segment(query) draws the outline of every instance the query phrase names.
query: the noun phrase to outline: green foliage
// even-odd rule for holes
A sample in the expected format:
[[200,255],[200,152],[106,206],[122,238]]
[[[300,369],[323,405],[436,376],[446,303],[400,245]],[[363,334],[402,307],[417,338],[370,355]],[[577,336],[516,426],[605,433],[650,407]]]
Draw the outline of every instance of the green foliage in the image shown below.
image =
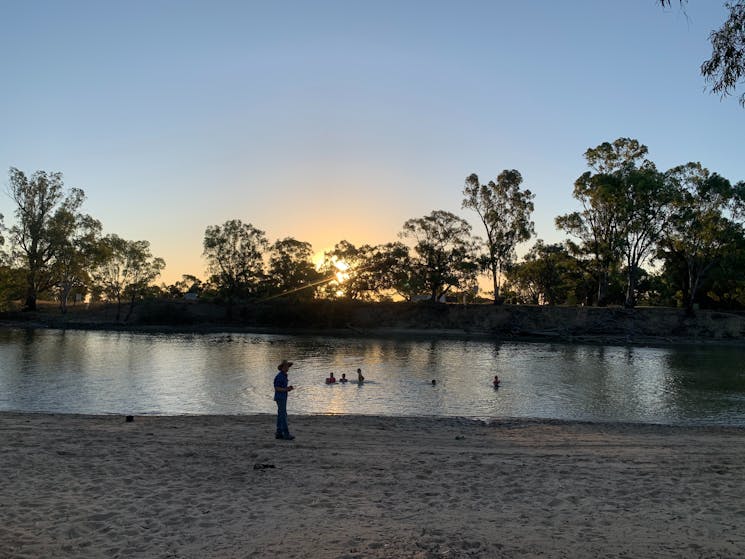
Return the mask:
[[[665,270],[672,284],[677,286],[682,304],[691,311],[701,290],[707,291],[708,279],[717,273],[717,268],[736,257],[744,242],[743,227],[731,218],[736,215],[739,201],[737,188],[733,187],[727,180],[715,173],[711,173],[699,163],[689,163],[671,169],[667,174],[668,181],[674,186],[675,191],[670,222],[660,243],[658,254],[665,262]],[[737,278],[736,268],[729,277]]]
[[26,275],[24,270],[6,265],[0,265],[0,311],[11,310],[14,306],[15,302],[23,299],[25,291],[25,285]]
[[[710,58],[702,64],[700,70],[706,81],[711,84],[712,93],[717,93],[724,97],[734,94],[737,87],[742,81],[745,76],[745,0],[738,0],[724,3],[725,8],[729,10],[728,17],[719,29],[712,31],[709,37],[712,47],[712,53]],[[657,0],[662,7],[671,7],[671,0]],[[739,98],[739,103],[745,107],[745,92]],[[678,0],[682,8],[688,0]]]
[[574,197],[582,203],[583,210],[555,218],[557,226],[578,238],[582,242],[578,247],[582,253],[592,258],[592,267],[598,283],[597,301],[600,305],[608,303],[609,278],[624,262],[626,271],[626,294],[624,304],[632,308],[636,303],[636,284],[642,263],[651,256],[654,248],[669,219],[673,190],[670,184],[647,157],[647,148],[634,139],[620,138],[611,143],[606,142],[585,152],[585,158],[592,171],[586,172],[575,181]]
[[72,189],[66,193],[61,172],[49,173],[42,171],[37,171],[28,178],[21,170],[11,167],[9,171],[9,193],[16,207],[15,211],[16,223],[9,231],[12,247],[12,256],[17,263],[26,270],[26,285],[25,308],[29,310],[35,310],[38,297],[43,292],[55,286],[59,278],[57,273],[67,256],[66,250],[71,243],[81,217],[78,211],[84,199],[84,192],[79,189]]
[[582,292],[581,288],[584,278],[580,263],[576,258],[571,255],[565,247],[559,244],[552,244],[546,245],[540,238],[526,255],[523,262],[509,268],[506,275],[515,299],[525,303],[556,305],[576,301]]
[[52,274],[55,279],[54,285],[62,312],[66,312],[69,298],[77,294],[84,296],[91,281],[89,272],[95,260],[102,227],[100,222],[87,215],[69,213],[66,217],[65,229],[68,233],[62,237],[52,268]]
[[[701,65],[701,71],[707,82],[711,83],[712,92],[717,93],[724,97],[734,93],[738,85],[745,76],[745,0],[739,0],[735,2],[724,3],[729,11],[729,16],[720,29],[712,32],[709,37],[712,45],[712,56]],[[745,107],[745,92],[739,98],[739,103]]]

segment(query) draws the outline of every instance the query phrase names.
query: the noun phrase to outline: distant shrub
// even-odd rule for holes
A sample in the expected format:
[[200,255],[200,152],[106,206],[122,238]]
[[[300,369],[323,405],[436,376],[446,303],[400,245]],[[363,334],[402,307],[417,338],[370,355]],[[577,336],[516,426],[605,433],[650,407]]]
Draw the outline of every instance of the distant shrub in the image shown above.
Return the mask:
[[194,323],[194,318],[191,314],[187,305],[180,302],[148,301],[141,306],[138,315],[138,322],[142,324],[157,325],[186,325]]

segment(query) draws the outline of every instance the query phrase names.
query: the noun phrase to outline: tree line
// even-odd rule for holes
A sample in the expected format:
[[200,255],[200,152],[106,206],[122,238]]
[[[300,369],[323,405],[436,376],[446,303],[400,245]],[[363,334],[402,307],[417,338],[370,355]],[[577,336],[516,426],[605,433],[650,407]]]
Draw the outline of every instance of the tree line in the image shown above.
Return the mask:
[[647,147],[628,137],[587,149],[584,155],[588,168],[574,183],[573,195],[581,209],[555,218],[556,226],[569,237],[562,243],[548,244],[538,238],[522,259],[516,257],[517,246],[535,237],[533,192],[524,187],[521,172],[508,168],[484,184],[475,173],[466,177],[462,191],[462,209],[473,212],[481,224],[478,236],[465,218],[442,209],[405,221],[396,240],[383,244],[358,246],[341,239],[316,267],[312,244],[289,237],[270,242],[263,231],[237,218],[205,229],[202,250],[207,266],[205,282],[192,274],[171,285],[153,285],[166,265],[162,258],[152,256],[148,241],[132,241],[102,232],[102,223],[81,210],[85,194],[79,189],[65,189],[61,174],[38,171],[29,177],[18,169],[10,168],[8,192],[15,204],[15,224],[1,229],[0,297],[5,302],[21,298],[26,309],[34,310],[38,299],[56,300],[64,313],[69,301],[83,297],[116,303],[118,321],[125,307],[127,320],[138,300],[147,297],[198,297],[224,303],[229,316],[235,304],[281,297],[299,300],[338,298],[371,301],[395,300],[476,301],[480,276],[489,277],[492,303],[567,305],[649,304],[671,306],[745,308],[745,182],[734,183],[693,161],[661,172],[649,158]]
[[149,241],[130,241],[113,234],[103,235],[100,221],[80,211],[86,195],[78,188],[65,189],[61,172],[37,171],[30,176],[13,167],[9,171],[8,194],[15,204],[15,223],[7,228],[0,214],[0,244],[3,248],[0,270],[0,303],[6,306],[9,301],[19,299],[24,301],[23,309],[36,311],[38,299],[57,300],[62,312],[66,311],[68,302],[88,295],[94,300],[105,300],[116,303],[118,321],[124,304],[128,305],[127,319],[136,302],[146,294],[165,266],[164,259],[152,256]]

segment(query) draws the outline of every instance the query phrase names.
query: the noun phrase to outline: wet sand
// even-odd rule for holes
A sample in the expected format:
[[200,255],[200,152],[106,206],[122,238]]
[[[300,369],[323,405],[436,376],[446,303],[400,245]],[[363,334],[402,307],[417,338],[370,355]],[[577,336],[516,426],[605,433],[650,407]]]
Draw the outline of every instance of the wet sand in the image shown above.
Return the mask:
[[289,417],[295,441],[274,440],[274,416],[137,417],[129,424],[120,416],[88,416],[0,413],[0,511],[0,558],[77,557],[236,558],[255,557],[325,558],[554,557],[745,557],[745,429],[703,428],[517,420],[486,423],[455,419],[334,416]]

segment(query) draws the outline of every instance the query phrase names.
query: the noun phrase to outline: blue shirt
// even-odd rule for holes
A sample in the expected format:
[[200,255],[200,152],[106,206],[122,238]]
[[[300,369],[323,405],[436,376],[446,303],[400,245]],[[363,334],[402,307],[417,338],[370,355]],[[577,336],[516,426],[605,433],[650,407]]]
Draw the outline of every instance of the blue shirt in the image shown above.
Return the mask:
[[288,388],[288,376],[286,372],[281,371],[274,377],[274,385],[275,389],[274,400],[287,400],[287,391],[277,391],[276,388]]

